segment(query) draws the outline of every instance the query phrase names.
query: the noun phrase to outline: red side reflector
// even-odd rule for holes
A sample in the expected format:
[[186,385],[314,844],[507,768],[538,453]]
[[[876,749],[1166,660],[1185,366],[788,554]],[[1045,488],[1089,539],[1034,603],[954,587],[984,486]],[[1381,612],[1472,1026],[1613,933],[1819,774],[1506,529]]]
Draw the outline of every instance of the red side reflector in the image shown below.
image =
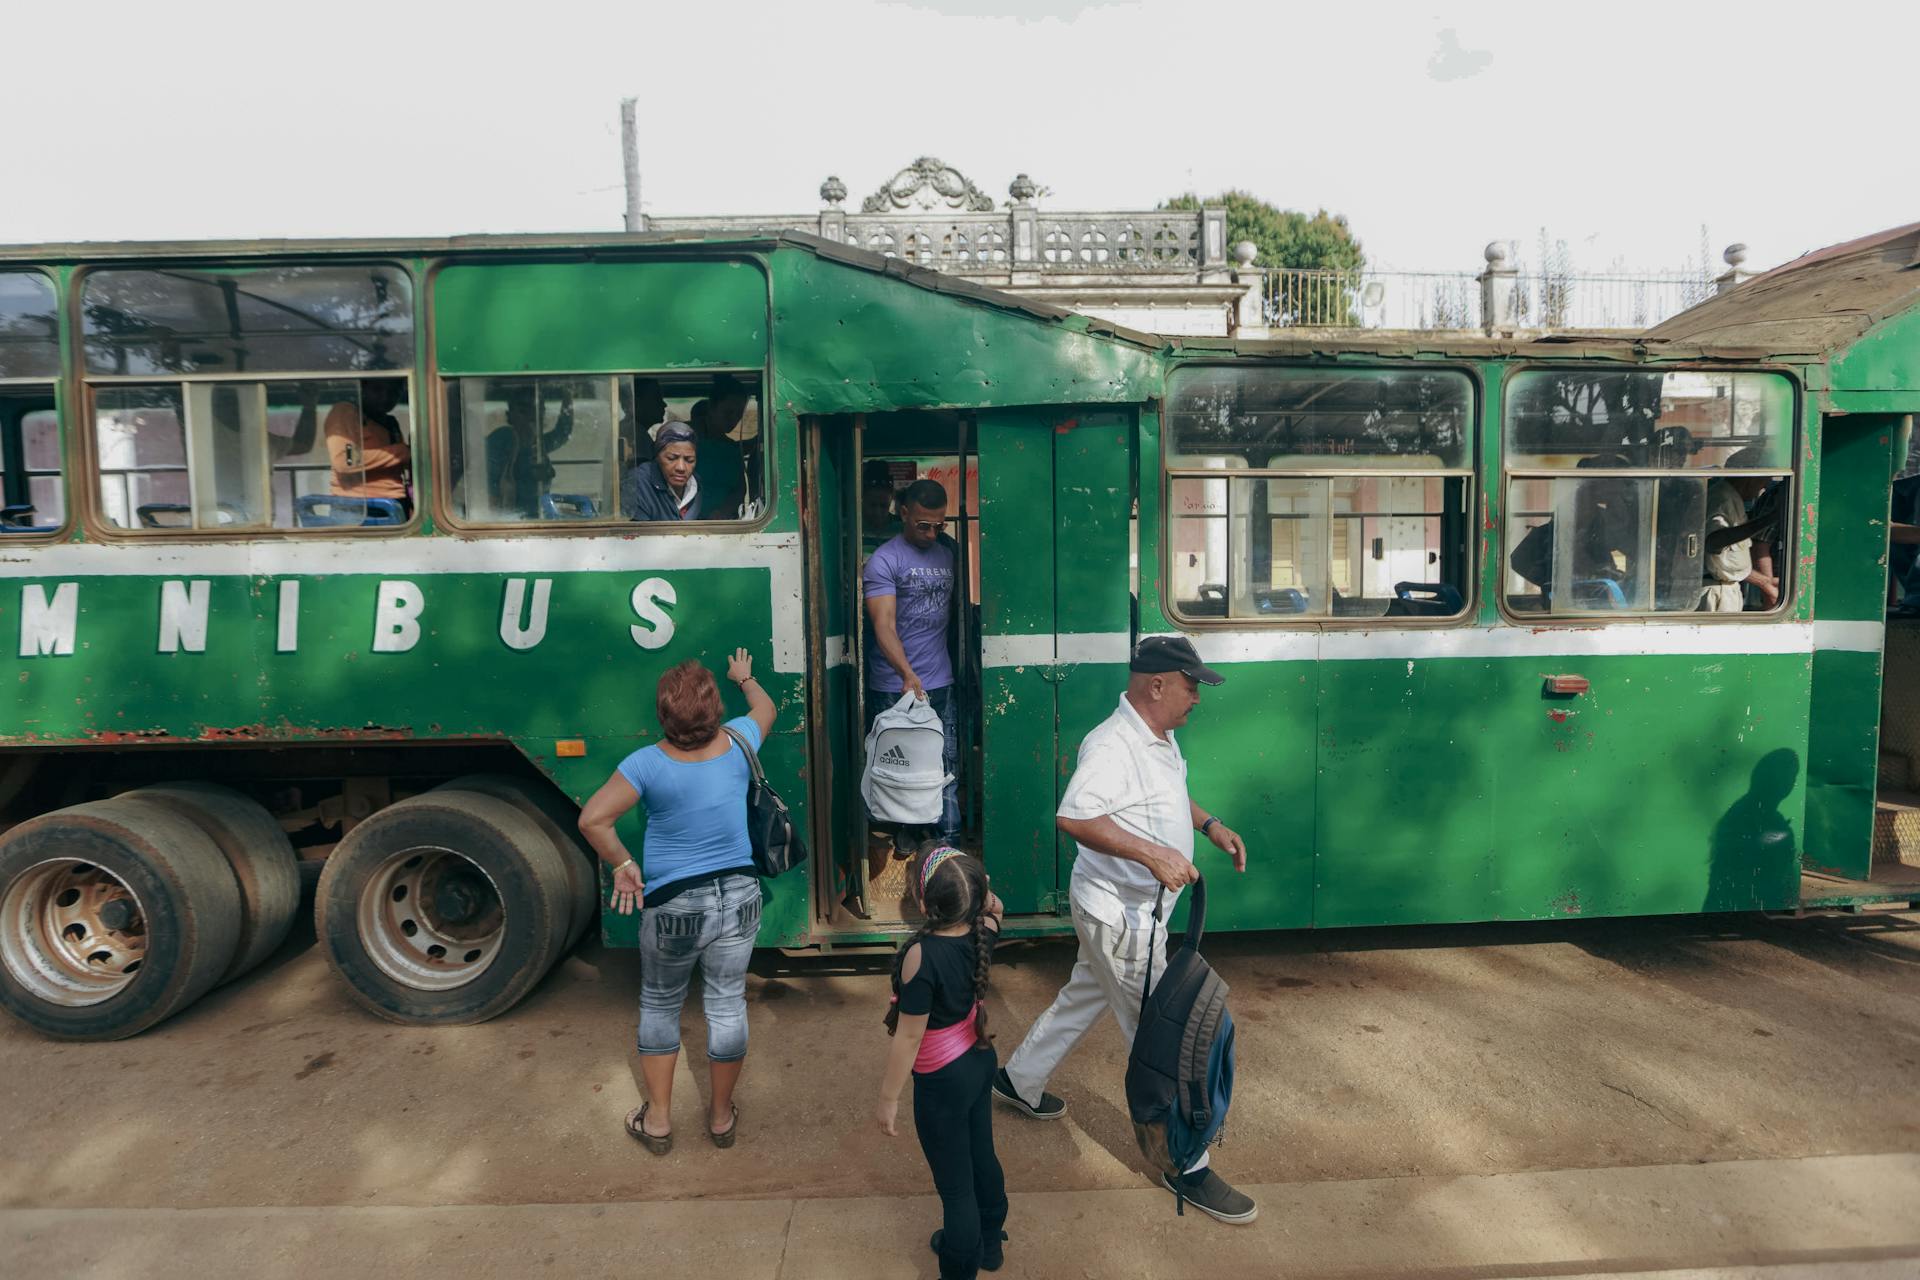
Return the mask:
[[561,758],[576,758],[583,757],[587,754],[585,741],[580,739],[565,739],[555,741],[555,756]]
[[1556,694],[1582,694],[1590,690],[1590,682],[1585,676],[1572,674],[1548,675],[1545,679],[1545,692]]

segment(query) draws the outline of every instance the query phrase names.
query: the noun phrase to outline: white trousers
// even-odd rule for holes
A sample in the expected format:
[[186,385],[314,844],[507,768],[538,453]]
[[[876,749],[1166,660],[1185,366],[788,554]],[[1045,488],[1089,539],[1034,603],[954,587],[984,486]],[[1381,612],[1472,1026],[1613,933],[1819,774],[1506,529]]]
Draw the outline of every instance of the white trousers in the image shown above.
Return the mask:
[[[1146,968],[1150,961],[1156,983],[1166,966],[1166,930],[1164,924],[1152,929],[1100,920],[1086,910],[1076,895],[1071,902],[1071,916],[1078,942],[1078,957],[1068,981],[1004,1065],[1009,1079],[1020,1098],[1036,1103],[1052,1073],[1087,1033],[1111,1010],[1119,1025],[1124,1042],[1130,1049],[1138,1027]],[[1206,1168],[1210,1154],[1204,1151],[1188,1172]],[[1138,917],[1124,916],[1127,923]]]

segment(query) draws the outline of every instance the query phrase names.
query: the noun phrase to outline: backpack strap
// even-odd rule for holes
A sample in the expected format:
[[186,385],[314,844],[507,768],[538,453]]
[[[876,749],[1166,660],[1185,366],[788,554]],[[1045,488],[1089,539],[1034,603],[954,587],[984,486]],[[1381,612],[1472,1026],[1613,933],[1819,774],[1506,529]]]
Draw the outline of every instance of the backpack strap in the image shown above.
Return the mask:
[[1140,1022],[1144,1023],[1152,984],[1152,966],[1153,946],[1159,921],[1159,913],[1165,897],[1165,886],[1161,885],[1157,893],[1150,931],[1149,944],[1141,1004]]
[[724,724],[721,731],[729,736],[745,755],[749,763],[753,783],[760,786],[765,786],[765,778],[757,754],[739,733]]
[[1188,930],[1183,940],[1183,947],[1197,951],[1204,935],[1206,910],[1206,900],[1204,876],[1197,874],[1194,883]]

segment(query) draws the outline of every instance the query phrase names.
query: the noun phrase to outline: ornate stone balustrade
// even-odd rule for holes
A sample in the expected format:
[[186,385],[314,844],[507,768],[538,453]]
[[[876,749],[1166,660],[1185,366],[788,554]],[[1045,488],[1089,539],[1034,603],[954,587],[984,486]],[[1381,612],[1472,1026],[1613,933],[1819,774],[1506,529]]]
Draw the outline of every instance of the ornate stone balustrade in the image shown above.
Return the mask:
[[957,274],[1000,278],[1031,272],[1084,275],[1164,273],[1186,275],[1198,283],[1203,275],[1218,275],[1207,283],[1226,284],[1231,267],[1225,242],[1225,210],[1095,213],[1042,211],[1034,204],[1041,190],[1023,173],[1008,186],[1010,199],[1001,210],[965,176],[936,159],[925,156],[899,172],[854,211],[846,210],[847,188],[837,177],[830,177],[819,188],[824,207],[816,214],[648,218],[648,227],[661,230],[761,231],[798,230]]

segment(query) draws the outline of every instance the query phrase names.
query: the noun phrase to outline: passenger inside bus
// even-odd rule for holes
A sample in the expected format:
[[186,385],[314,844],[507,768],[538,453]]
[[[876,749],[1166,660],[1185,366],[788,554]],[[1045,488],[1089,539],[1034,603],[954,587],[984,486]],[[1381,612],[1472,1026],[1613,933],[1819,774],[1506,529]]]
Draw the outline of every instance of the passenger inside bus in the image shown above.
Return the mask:
[[686,423],[671,421],[661,423],[652,436],[653,459],[631,469],[623,479],[621,490],[621,509],[632,521],[677,521],[697,518],[700,488],[696,473],[699,448],[694,429]]
[[[1747,608],[1746,583],[1753,582],[1768,610],[1778,603],[1780,593],[1778,580],[1756,569],[1751,549],[1756,536],[1764,539],[1778,518],[1773,506],[1778,500],[1779,485],[1771,486],[1765,476],[1717,477],[1708,484],[1704,569],[1705,581],[1699,595],[1698,610],[1710,612],[1741,612]],[[1735,469],[1766,466],[1766,454],[1758,448],[1744,448],[1729,456],[1724,466]],[[1747,504],[1757,503],[1750,517]],[[1766,493],[1773,501],[1758,501]]]
[[556,472],[549,455],[563,446],[572,435],[574,420],[574,401],[571,387],[562,382],[558,389],[558,409],[552,429],[540,431],[540,406],[532,384],[514,387],[506,397],[505,422],[486,436],[486,462],[490,498],[496,511],[517,513],[524,520],[538,517],[541,494],[548,492]]
[[324,430],[332,472],[332,494],[344,497],[377,498],[397,501],[405,513],[411,512],[410,451],[393,411],[399,405],[403,388],[399,379],[365,379],[359,382],[360,404],[344,400],[334,405],[326,416]]
[[689,419],[698,436],[699,459],[696,473],[703,495],[701,502],[701,519],[739,519],[746,489],[745,452],[733,436],[740,426],[748,404],[747,392],[731,376],[719,375],[715,380],[711,397],[695,405]]

